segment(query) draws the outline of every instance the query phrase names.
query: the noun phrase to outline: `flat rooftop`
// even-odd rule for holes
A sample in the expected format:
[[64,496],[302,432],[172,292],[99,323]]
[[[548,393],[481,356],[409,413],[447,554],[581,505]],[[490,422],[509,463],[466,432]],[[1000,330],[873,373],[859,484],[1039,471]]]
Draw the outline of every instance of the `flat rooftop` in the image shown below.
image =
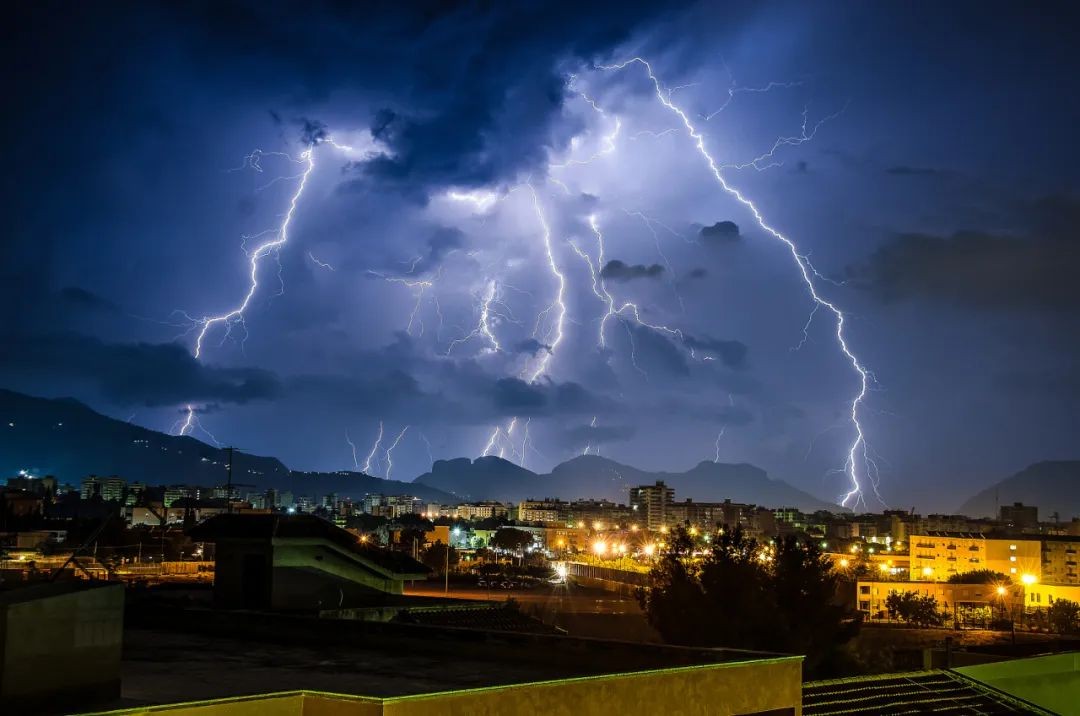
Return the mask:
[[288,691],[318,691],[374,697],[393,697],[710,664],[760,662],[801,658],[738,650],[696,649],[552,635],[497,632],[455,628],[318,619],[310,617],[184,610],[185,614],[161,613],[159,623],[167,627],[128,626],[124,633],[121,699],[101,708],[116,709]]

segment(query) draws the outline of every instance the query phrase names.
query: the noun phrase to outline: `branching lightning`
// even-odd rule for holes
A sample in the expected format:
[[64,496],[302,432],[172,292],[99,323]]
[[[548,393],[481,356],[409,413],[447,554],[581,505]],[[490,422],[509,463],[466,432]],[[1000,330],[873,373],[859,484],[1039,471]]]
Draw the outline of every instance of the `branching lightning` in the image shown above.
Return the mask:
[[261,158],[268,155],[283,156],[304,165],[304,170],[293,178],[298,179],[298,184],[288,203],[288,207],[279,226],[250,238],[271,237],[248,253],[249,261],[249,281],[248,288],[241,301],[233,308],[223,313],[193,320],[195,327],[199,328],[194,347],[194,356],[200,359],[204,341],[211,329],[219,325],[225,326],[225,340],[235,325],[243,326],[245,313],[259,287],[259,268],[263,260],[269,256],[277,257],[279,251],[289,241],[289,231],[299,203],[315,166],[315,149],[318,144],[329,144],[340,150],[351,151],[352,147],[340,144],[329,138],[324,138],[310,144],[296,159],[282,153],[268,153],[258,150],[247,156],[241,168],[248,167],[262,173]]
[[409,429],[410,425],[406,425],[398,434],[390,446],[386,450],[384,454],[387,467],[385,475],[386,479],[390,479],[393,467],[392,454],[394,450],[402,440]]
[[362,470],[365,474],[372,475],[372,463],[376,458],[377,452],[379,449],[383,438],[384,430],[383,422],[379,420],[379,427],[376,439],[364,463]]
[[[598,67],[604,71],[621,70],[638,63],[645,69],[660,103],[678,117],[715,179],[723,190],[750,211],[759,227],[786,246],[815,304],[831,313],[836,321],[836,337],[841,351],[850,363],[859,378],[859,390],[850,403],[850,418],[856,435],[848,450],[844,471],[850,480],[851,488],[841,497],[841,504],[845,506],[850,502],[857,505],[862,499],[862,477],[866,476],[875,490],[873,462],[868,450],[863,429],[859,419],[859,410],[868,392],[872,375],[851,350],[846,340],[844,332],[846,316],[837,306],[820,295],[815,284],[816,273],[792,240],[768,224],[754,203],[726,181],[721,168],[706,148],[703,136],[691,121],[686,112],[673,102],[671,95],[658,78],[649,62],[639,57],[635,57],[618,64]],[[860,459],[863,467],[862,476],[859,470]]]
[[210,439],[215,446],[219,447],[222,445],[213,434],[205,428],[198,416],[195,408],[191,404],[184,407],[186,411],[184,418],[176,422],[169,431],[179,436],[192,435],[196,429],[197,429]]
[[[406,333],[411,336],[415,325],[419,326],[418,335],[423,337],[425,326],[421,312],[425,297],[429,290],[433,288],[441,275],[441,266],[435,276],[429,279],[418,279],[414,280],[388,275],[375,271],[369,270],[368,274],[382,279],[388,282],[400,284],[410,289],[413,293],[415,300],[406,328]],[[430,299],[439,319],[439,332],[443,323],[441,308],[437,295],[432,291],[430,295]]]
[[357,454],[357,447],[350,437],[347,428],[345,434],[345,440],[350,448],[355,471],[360,469]]

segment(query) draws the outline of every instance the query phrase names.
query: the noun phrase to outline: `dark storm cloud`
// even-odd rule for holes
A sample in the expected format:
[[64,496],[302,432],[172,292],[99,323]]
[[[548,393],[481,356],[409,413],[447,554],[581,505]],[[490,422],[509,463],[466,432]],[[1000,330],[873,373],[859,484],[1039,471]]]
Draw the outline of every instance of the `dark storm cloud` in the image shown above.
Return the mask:
[[300,138],[302,143],[307,146],[314,145],[328,138],[330,135],[329,129],[324,122],[307,118],[300,118],[298,122],[300,129]]
[[601,277],[606,279],[625,282],[637,279],[660,279],[665,271],[664,267],[658,264],[653,264],[648,266],[641,264],[629,265],[619,259],[612,259],[601,269]]
[[516,351],[520,353],[525,353],[534,356],[541,351],[550,351],[550,346],[542,343],[534,338],[528,338],[519,342],[515,347]]
[[59,295],[62,301],[74,308],[112,313],[119,312],[119,307],[114,303],[88,290],[79,287],[69,286],[60,290]]
[[732,368],[740,368],[745,367],[748,348],[745,343],[735,340],[718,339],[707,336],[696,337],[691,335],[684,335],[683,341],[686,346],[696,351],[702,351],[717,356],[725,366]]
[[381,365],[374,362],[365,365],[361,375],[304,375],[293,377],[287,381],[288,393],[323,404],[329,403],[357,411],[364,411],[394,413],[405,404],[427,398],[415,377],[404,370],[394,369],[382,369]]
[[705,242],[717,245],[727,243],[733,243],[739,240],[741,236],[738,225],[731,221],[726,220],[717,222],[711,226],[705,226],[701,228],[699,232],[700,236]]
[[280,383],[272,372],[251,368],[222,368],[205,365],[195,360],[185,348],[177,344],[106,343],[98,339],[72,333],[58,333],[45,335],[10,335],[3,338],[5,345],[19,347],[0,354],[0,370],[63,380],[74,379],[91,383],[106,399],[118,404],[156,406],[193,402],[216,401],[241,404],[255,400],[275,398],[280,392]]
[[708,274],[707,269],[702,267],[696,267],[685,273],[682,278],[685,281],[697,280],[706,278]]
[[460,248],[465,245],[465,235],[461,230],[454,227],[437,227],[426,241],[426,253],[421,256],[417,262],[409,267],[408,274],[423,274],[437,267],[448,253]]
[[557,383],[551,382],[529,383],[517,378],[500,378],[494,382],[491,397],[494,406],[502,415],[550,416],[582,414],[593,412],[607,412],[615,407],[614,401],[595,394],[575,382]]
[[918,297],[939,300],[982,309],[1028,309],[1067,312],[1080,308],[1080,282],[1076,278],[1080,269],[1080,202],[1069,200],[1045,200],[1033,206],[1029,221],[1033,228],[1025,237],[965,230],[946,236],[912,233],[897,235],[871,255],[866,263],[848,268],[853,284],[871,292],[885,302]]

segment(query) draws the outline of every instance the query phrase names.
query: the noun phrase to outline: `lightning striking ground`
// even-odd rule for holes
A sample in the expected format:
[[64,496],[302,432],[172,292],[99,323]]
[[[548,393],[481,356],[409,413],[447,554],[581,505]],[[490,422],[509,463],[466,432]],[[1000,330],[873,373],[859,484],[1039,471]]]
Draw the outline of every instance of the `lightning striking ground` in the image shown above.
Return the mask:
[[377,436],[371,450],[367,456],[364,464],[362,470],[366,474],[372,474],[372,463],[375,459],[383,438],[384,430],[383,422],[379,420],[379,427]]
[[850,403],[850,418],[855,431],[855,437],[848,450],[844,471],[850,480],[851,488],[841,497],[841,505],[863,501],[862,482],[858,466],[861,459],[864,470],[863,474],[876,492],[872,469],[872,462],[859,416],[859,410],[868,393],[872,375],[851,350],[846,340],[844,332],[846,316],[836,305],[820,295],[815,284],[816,273],[794,242],[767,222],[755,204],[727,182],[721,167],[709,153],[703,136],[691,121],[687,113],[671,100],[671,91],[665,89],[649,62],[638,56],[617,64],[597,67],[603,71],[622,70],[633,64],[639,64],[645,69],[660,103],[677,116],[716,180],[723,190],[750,211],[759,227],[786,246],[815,304],[831,313],[836,321],[836,337],[841,350],[859,377],[859,390]]
[[409,429],[410,425],[406,425],[398,434],[390,446],[386,450],[384,454],[387,467],[385,474],[386,479],[390,479],[393,467],[392,454],[394,450],[402,440]]

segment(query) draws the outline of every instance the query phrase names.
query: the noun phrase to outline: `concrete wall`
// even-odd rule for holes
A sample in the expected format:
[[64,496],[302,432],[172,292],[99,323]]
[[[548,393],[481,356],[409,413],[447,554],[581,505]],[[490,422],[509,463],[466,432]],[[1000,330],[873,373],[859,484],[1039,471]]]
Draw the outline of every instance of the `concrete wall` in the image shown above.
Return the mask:
[[83,707],[119,696],[124,594],[120,584],[89,585],[81,583],[51,583],[22,588],[27,597],[9,592],[0,606],[0,713],[16,713],[43,705],[54,708],[67,704]]

